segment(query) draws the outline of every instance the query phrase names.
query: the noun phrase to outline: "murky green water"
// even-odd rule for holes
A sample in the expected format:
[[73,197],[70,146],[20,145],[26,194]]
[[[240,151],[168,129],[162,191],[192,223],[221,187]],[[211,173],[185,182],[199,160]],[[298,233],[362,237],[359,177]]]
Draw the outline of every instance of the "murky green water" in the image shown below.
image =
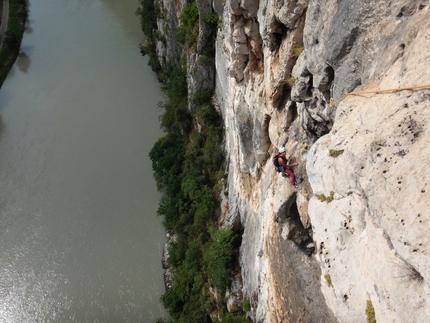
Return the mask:
[[153,322],[164,313],[158,299],[164,291],[160,259],[165,237],[160,218],[155,216],[159,195],[156,190],[148,157],[149,150],[160,135],[157,104],[162,98],[157,81],[147,65],[147,59],[140,56],[138,45],[142,38],[138,19],[133,14],[139,2],[132,0],[30,0],[29,29],[22,42],[22,54],[0,92],[0,322],[17,323],[40,322]]

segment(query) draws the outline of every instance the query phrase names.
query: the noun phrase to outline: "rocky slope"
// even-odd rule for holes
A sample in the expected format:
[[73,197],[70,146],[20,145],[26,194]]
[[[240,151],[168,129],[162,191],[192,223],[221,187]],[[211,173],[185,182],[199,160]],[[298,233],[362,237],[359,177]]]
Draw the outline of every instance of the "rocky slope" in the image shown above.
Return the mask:
[[[426,170],[430,160],[430,150],[426,143],[430,130],[430,89],[352,96],[348,96],[332,107],[329,98],[339,99],[348,92],[396,88],[430,83],[430,5],[428,0],[358,1],[312,0],[198,0],[198,8],[205,13],[210,7],[222,16],[222,25],[217,36],[215,65],[216,101],[225,122],[228,179],[225,189],[222,220],[244,230],[240,256],[242,286],[241,295],[251,300],[250,318],[255,322],[366,322],[366,305],[372,304],[378,322],[430,322],[429,285],[430,273],[429,206],[430,176]],[[301,187],[297,190],[275,172],[270,158],[280,145],[286,145],[290,159],[300,164],[294,169]],[[214,77],[212,70],[206,73],[192,73],[190,93]],[[174,0],[174,7],[164,0],[164,6],[173,12],[184,4]],[[160,56],[169,57],[169,49],[159,47]],[[174,22],[179,23],[176,12]]]

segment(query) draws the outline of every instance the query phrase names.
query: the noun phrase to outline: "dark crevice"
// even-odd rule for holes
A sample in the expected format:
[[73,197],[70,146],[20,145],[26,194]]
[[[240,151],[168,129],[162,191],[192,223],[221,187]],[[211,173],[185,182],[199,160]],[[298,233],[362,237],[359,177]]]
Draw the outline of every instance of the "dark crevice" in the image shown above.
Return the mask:
[[272,34],[275,41],[274,47],[273,50],[278,50],[280,47],[287,34],[288,28],[284,25],[280,23],[277,24],[277,25],[279,32],[274,33]]
[[278,110],[279,111],[283,109],[287,103],[288,99],[289,101],[291,97],[291,88],[288,84],[284,84],[283,86],[282,84],[282,89],[276,95],[273,100],[273,104]]
[[288,227],[288,231],[286,239],[294,242],[299,248],[302,251],[309,255],[310,255],[314,252],[314,248],[311,229],[306,229],[301,221],[297,206],[296,199],[296,194],[293,194],[287,201],[283,203],[279,209],[277,214],[278,222],[281,228],[287,225]]
[[321,85],[320,83],[319,90],[322,92],[328,91],[329,90],[333,80],[334,80],[334,70],[329,64],[324,70],[324,83],[323,81]]
[[311,107],[310,105],[309,107],[307,102],[306,101],[305,108],[303,111],[306,115],[305,119],[307,122],[304,126],[305,131],[315,140],[329,133],[330,129],[330,123],[328,122],[319,122],[313,118],[311,114],[309,113],[308,109],[312,109],[312,106],[317,106],[313,102]]
[[264,160],[259,161],[263,164],[268,157],[267,153],[272,143],[271,142],[269,134],[269,127],[271,119],[271,115],[265,114],[263,119],[263,123],[260,130],[260,151],[265,155]]
[[289,107],[287,111],[287,129],[290,127],[293,122],[297,119],[298,115],[297,106],[296,102],[292,101],[291,100],[291,104]]
[[313,74],[310,73],[310,75],[309,84],[307,90],[306,97],[312,97],[313,95],[312,91],[313,87]]

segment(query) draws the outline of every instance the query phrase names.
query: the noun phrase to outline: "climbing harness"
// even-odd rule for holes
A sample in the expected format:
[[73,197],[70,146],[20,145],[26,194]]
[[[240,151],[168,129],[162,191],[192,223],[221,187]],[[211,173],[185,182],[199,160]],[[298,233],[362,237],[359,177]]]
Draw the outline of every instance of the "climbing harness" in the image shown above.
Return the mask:
[[342,100],[346,97],[350,95],[356,95],[369,94],[378,93],[395,92],[399,91],[410,90],[426,88],[430,88],[430,84],[426,84],[424,85],[410,86],[408,87],[396,88],[380,90],[368,91],[363,91],[351,92],[346,94],[339,99],[335,101],[333,99],[333,89],[331,86],[330,91],[330,97],[331,95],[330,104],[330,108],[332,108]]

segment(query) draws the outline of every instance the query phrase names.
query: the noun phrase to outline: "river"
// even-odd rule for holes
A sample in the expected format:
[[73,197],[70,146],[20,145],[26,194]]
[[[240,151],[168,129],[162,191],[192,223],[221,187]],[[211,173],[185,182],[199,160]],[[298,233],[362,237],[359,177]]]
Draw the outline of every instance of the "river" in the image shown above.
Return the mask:
[[152,174],[148,152],[160,134],[157,103],[163,99],[155,76],[147,65],[147,58],[140,55],[138,45],[142,38],[138,18],[133,14],[139,3],[135,0],[29,0],[29,27],[23,38],[21,54],[0,91],[0,322],[14,323],[55,322],[155,322],[156,318],[165,315],[159,299],[164,291],[160,258],[166,238],[160,218],[155,215],[159,197]]

